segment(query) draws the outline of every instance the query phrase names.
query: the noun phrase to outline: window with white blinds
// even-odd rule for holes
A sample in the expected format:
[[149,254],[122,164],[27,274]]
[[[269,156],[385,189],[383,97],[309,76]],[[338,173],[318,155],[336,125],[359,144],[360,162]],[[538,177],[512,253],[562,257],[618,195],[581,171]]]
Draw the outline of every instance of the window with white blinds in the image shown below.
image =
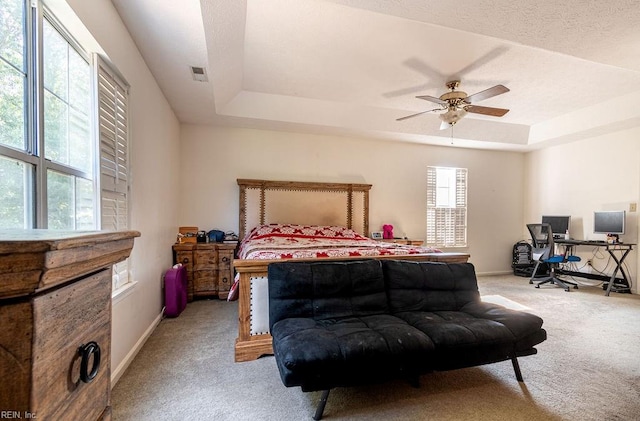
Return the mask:
[[[117,73],[112,70],[106,62],[95,54],[97,77],[98,118],[100,153],[101,225],[102,230],[121,230],[129,228],[128,200],[129,196],[129,161],[128,90],[129,86]],[[113,291],[115,292],[129,282],[129,260],[115,264],[113,270]]]
[[467,247],[467,169],[463,168],[435,167],[427,167],[427,220],[426,245],[438,247]]

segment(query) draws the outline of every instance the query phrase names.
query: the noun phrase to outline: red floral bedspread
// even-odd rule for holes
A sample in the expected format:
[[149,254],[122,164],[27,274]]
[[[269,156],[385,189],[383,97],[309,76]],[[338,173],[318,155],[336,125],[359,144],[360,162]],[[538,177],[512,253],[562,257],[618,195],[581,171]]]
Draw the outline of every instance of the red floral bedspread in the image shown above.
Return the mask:
[[256,227],[244,238],[239,248],[238,259],[275,259],[308,258],[371,257],[387,255],[402,255],[441,252],[438,249],[382,242],[367,238],[348,228],[333,226],[316,226],[285,224],[270,224]]

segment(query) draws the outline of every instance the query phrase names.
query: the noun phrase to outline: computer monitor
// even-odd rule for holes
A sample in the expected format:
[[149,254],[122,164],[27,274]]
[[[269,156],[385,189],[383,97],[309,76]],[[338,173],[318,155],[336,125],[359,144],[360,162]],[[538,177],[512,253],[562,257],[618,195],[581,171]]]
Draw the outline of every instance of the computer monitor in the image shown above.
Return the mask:
[[619,211],[594,211],[594,233],[601,234],[613,234],[622,235],[625,231],[625,217],[626,215],[624,209]]
[[542,223],[548,223],[551,227],[554,237],[563,237],[570,226],[570,216],[562,216],[542,215]]

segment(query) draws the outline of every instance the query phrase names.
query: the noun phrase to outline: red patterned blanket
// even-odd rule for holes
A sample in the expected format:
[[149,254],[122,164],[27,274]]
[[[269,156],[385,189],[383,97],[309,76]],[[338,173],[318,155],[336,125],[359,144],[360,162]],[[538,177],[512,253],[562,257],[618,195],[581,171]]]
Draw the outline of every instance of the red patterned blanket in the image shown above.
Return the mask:
[[438,249],[396,244],[373,240],[363,236],[348,228],[335,226],[317,226],[286,224],[272,224],[255,227],[241,242],[238,253],[238,259],[280,259],[305,258],[376,257],[374,256],[418,254],[440,252]]

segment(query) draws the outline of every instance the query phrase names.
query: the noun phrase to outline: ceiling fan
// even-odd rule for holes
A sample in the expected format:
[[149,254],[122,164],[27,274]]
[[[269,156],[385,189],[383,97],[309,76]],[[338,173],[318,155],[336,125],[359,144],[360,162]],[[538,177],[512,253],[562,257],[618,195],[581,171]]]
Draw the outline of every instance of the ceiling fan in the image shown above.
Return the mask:
[[455,80],[446,83],[446,85],[449,91],[439,97],[435,97],[427,95],[416,96],[416,98],[423,99],[437,104],[441,107],[398,118],[397,121],[401,121],[427,113],[435,111],[446,111],[438,116],[442,121],[440,128],[441,130],[454,125],[468,113],[473,113],[501,117],[506,114],[509,110],[500,108],[489,107],[474,105],[478,102],[510,91],[504,85],[497,85],[480,92],[470,95],[462,91],[456,91],[461,81]]

